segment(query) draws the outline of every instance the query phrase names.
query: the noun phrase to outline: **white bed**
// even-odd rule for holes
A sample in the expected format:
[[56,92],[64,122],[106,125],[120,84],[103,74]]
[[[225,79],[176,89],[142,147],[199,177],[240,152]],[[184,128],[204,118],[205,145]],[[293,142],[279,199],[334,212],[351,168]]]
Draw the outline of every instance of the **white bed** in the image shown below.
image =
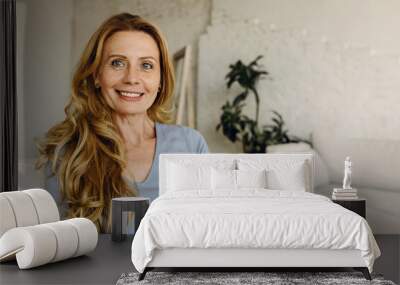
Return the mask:
[[258,155],[242,154],[166,154],[160,156],[160,197],[153,202],[138,228],[132,244],[132,261],[137,270],[142,273],[140,279],[144,278],[146,271],[156,267],[294,267],[352,267],[361,269],[367,279],[375,261],[380,252],[367,223],[362,217],[332,202],[327,198],[313,193],[313,184],[314,162],[311,154],[262,154]]

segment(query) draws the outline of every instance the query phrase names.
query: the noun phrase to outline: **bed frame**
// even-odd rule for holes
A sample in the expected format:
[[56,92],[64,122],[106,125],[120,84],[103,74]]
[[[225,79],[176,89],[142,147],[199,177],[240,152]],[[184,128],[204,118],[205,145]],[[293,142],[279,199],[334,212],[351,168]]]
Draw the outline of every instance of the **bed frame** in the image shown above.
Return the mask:
[[[367,281],[372,279],[359,250],[303,249],[273,249],[235,248],[211,248],[207,249],[189,248],[170,248],[168,249],[159,249],[155,250],[153,258],[149,263],[143,272],[139,276],[139,280],[143,280],[147,272],[156,269],[174,268],[195,269],[201,268],[209,271],[213,271],[213,269],[228,268],[234,271],[249,271],[271,269],[285,268],[286,272],[296,268],[307,269],[324,268],[328,269],[339,268],[352,268],[362,272]],[[232,160],[243,157],[244,158],[251,156],[255,158],[267,157],[273,159],[288,159],[303,160],[307,162],[309,166],[309,181],[310,189],[307,190],[313,193],[314,162],[312,154],[203,154],[201,159]],[[187,154],[161,154],[159,167],[160,179],[160,195],[168,191],[164,187],[166,180],[166,166],[168,160],[183,159],[199,159],[199,155]]]
[[285,268],[285,271],[290,271],[290,269],[301,268],[319,269],[323,268],[327,269],[349,267],[362,272],[367,281],[372,279],[359,250],[337,250],[315,249],[239,249],[235,248],[219,249],[214,249],[172,248],[170,249],[156,250],[152,260],[145,269],[139,276],[139,280],[143,280],[147,272],[159,268],[186,268],[196,269],[201,268],[211,272],[213,269],[228,268],[237,271],[252,271],[256,268],[262,270],[274,268]]

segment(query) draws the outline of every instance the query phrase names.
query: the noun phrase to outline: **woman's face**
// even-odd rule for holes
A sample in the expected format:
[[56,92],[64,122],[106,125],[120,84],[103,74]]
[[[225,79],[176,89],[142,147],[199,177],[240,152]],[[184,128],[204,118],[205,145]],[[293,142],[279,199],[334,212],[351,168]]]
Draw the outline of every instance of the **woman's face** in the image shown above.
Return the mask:
[[96,80],[101,88],[101,92],[109,106],[119,114],[123,115],[140,114],[146,113],[155,100],[160,86],[160,54],[156,41],[149,35],[140,31],[122,31],[114,34],[106,40],[102,56],[102,60]]

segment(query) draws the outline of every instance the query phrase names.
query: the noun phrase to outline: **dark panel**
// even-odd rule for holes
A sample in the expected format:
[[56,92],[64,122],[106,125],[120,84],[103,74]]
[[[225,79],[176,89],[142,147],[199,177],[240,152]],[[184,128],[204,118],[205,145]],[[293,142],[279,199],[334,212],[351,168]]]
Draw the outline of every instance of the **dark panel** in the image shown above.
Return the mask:
[[17,138],[18,134],[17,127],[17,109],[16,86],[16,7],[15,0],[8,0],[6,1],[0,1],[0,23],[1,21],[0,30],[0,192],[5,191],[13,191],[18,190],[18,143]]

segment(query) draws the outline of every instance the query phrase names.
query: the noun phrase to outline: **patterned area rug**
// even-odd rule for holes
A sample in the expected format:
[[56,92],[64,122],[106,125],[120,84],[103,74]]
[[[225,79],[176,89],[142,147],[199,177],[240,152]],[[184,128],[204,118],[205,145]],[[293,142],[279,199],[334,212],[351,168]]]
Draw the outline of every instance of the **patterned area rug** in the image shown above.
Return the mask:
[[361,272],[151,272],[147,273],[144,280],[138,281],[139,273],[134,273],[122,274],[116,284],[118,285],[151,284],[163,285],[164,284],[180,285],[189,284],[211,284],[215,285],[220,284],[227,285],[238,284],[242,285],[247,284],[290,285],[305,284],[351,285],[363,284],[396,285],[392,281],[384,280],[382,276],[372,274],[373,281],[366,280]]

